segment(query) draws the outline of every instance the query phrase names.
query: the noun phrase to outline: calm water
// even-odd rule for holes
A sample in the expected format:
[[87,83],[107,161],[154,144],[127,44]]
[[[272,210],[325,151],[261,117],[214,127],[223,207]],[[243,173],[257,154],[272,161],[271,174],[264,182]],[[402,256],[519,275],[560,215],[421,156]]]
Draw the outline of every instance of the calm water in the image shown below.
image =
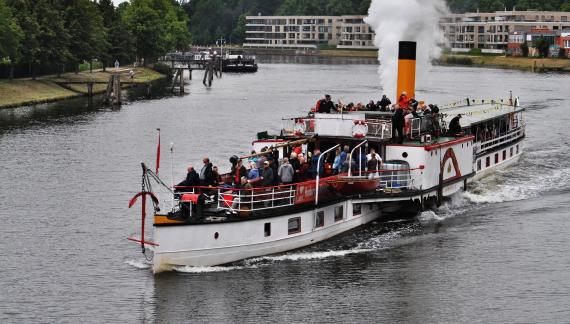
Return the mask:
[[[512,89],[528,108],[526,151],[517,167],[496,174],[436,211],[424,212],[412,221],[376,223],[331,241],[285,255],[248,260],[232,267],[182,268],[154,277],[138,247],[124,238],[138,231],[138,210],[128,210],[127,201],[140,187],[140,160],[153,165],[157,128],[162,128],[163,158],[161,174],[170,182],[168,143],[173,142],[175,178],[183,178],[188,163],[198,163],[205,154],[223,169],[229,168],[228,157],[237,152],[245,152],[258,130],[278,131],[281,117],[301,114],[325,92],[349,102],[380,98],[376,67],[363,61],[321,61],[314,64],[286,63],[261,64],[259,73],[250,75],[225,75],[208,90],[197,80],[187,86],[188,95],[133,101],[117,109],[100,107],[97,98],[91,107],[83,99],[45,106],[0,111],[0,322],[310,322],[469,322],[540,322],[561,323],[570,321],[570,231],[568,209],[570,194],[570,113],[569,76],[459,67],[433,67],[428,85],[421,87],[417,96],[439,104],[467,97],[506,96]],[[131,100],[140,97],[136,92],[130,93]]]

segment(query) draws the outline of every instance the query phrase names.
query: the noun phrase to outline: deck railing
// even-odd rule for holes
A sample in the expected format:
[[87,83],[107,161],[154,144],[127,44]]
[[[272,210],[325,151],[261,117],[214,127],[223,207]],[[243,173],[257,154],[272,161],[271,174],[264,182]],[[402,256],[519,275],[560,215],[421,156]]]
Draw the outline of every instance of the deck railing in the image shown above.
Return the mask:
[[521,126],[511,130],[504,134],[494,138],[480,142],[480,150],[488,150],[501,145],[507,142],[511,141],[524,135],[525,124],[521,124]]
[[217,194],[217,205],[218,209],[234,212],[254,211],[263,210],[294,205],[295,201],[296,185],[285,185],[283,186],[269,187],[265,188],[243,189],[229,189],[219,188]]
[[392,125],[391,121],[384,120],[378,119],[368,119],[366,120],[368,127],[368,132],[367,137],[377,138],[382,139],[388,139],[392,138]]

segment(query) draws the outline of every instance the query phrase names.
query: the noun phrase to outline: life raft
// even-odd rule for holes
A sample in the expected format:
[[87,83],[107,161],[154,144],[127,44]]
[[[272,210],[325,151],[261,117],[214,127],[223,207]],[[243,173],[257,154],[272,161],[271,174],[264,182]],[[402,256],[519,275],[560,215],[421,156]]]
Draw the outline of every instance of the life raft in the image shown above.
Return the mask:
[[368,132],[368,126],[365,120],[355,120],[352,129],[352,133],[353,137],[358,138],[362,138],[366,136]]

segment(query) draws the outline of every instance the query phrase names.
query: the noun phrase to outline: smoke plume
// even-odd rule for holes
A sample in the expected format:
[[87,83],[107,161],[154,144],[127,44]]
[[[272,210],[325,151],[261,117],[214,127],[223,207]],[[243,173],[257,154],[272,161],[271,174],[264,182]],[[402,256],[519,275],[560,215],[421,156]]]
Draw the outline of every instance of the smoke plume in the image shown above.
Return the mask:
[[427,70],[431,63],[431,59],[439,57],[441,50],[438,45],[443,42],[443,36],[438,25],[439,19],[447,10],[444,0],[372,0],[365,22],[371,26],[375,32],[374,44],[379,48],[378,56],[380,63],[379,72],[381,85],[385,94],[394,99],[397,99],[397,73],[398,41],[417,41],[417,73],[416,88],[421,87],[427,80]]

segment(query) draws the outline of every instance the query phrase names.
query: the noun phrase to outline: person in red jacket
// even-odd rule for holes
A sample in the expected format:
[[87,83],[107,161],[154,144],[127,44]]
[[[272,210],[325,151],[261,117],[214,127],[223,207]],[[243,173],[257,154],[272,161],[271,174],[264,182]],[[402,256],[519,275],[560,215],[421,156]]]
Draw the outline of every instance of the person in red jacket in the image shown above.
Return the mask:
[[403,91],[398,100],[398,105],[403,109],[408,109],[409,107],[409,103],[410,101],[408,97],[406,92],[404,91]]

